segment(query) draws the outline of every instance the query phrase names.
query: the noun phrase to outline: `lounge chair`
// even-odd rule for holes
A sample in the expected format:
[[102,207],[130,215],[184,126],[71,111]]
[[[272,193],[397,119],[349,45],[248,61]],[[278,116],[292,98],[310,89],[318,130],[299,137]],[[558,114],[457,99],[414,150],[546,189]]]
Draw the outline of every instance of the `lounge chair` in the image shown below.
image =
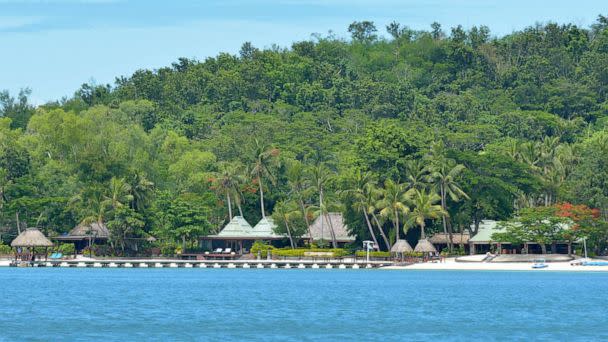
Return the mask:
[[224,254],[231,254],[232,250],[231,248],[227,248],[224,250]]
[[217,254],[223,253],[222,252],[222,248],[218,248],[213,252]]
[[63,257],[62,253],[56,252],[54,254],[53,252],[49,258],[54,260],[61,259]]

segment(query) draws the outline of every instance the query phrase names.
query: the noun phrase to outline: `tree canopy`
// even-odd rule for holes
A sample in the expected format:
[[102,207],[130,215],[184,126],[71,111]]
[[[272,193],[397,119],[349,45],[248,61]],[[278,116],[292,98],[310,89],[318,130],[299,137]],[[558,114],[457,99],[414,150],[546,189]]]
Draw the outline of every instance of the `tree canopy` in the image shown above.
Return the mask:
[[[572,24],[537,24],[501,37],[493,36],[486,26],[454,27],[447,32],[436,22],[426,31],[417,31],[395,21],[386,25],[387,36],[371,21],[355,21],[347,28],[353,39],[317,35],[288,47],[258,48],[246,41],[237,56],[226,53],[200,60],[181,58],[169,66],[118,77],[113,85],[83,84],[71,97],[35,107],[28,100],[28,88],[13,97],[7,92],[0,92],[0,226],[5,240],[25,226],[38,226],[50,234],[65,233],[81,221],[93,218],[107,223],[119,249],[129,249],[121,241],[153,234],[185,247],[200,234],[214,233],[237,212],[253,222],[271,213],[294,240],[316,216],[339,210],[360,240],[372,238],[385,247],[405,232],[410,239],[418,230],[407,230],[408,216],[417,209],[402,195],[412,189],[431,198],[438,194],[442,215],[421,215],[417,223],[427,233],[467,229],[482,219],[506,219],[527,207],[547,207],[566,201],[598,209],[601,219],[608,219],[608,27],[603,16],[588,29]],[[374,180],[362,185],[352,178],[363,172]]]

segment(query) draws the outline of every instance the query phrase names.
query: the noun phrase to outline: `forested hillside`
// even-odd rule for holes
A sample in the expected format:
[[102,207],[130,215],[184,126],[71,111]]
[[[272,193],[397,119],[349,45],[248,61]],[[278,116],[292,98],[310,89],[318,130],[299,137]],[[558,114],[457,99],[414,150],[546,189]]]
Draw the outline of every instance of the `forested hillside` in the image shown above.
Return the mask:
[[604,221],[589,234],[598,253],[606,246],[608,206],[608,18],[601,16],[589,29],[573,25],[539,24],[503,37],[494,37],[487,27],[443,29],[435,22],[429,31],[415,31],[397,23],[388,24],[386,38],[372,22],[355,22],[348,27],[353,39],[320,36],[285,47],[259,49],[245,42],[238,55],[223,54],[201,61],[182,59],[159,70],[140,70],[109,85],[85,84],[70,98],[36,107],[28,103],[28,90],[14,97],[4,91],[0,98],[0,224],[5,243],[26,226],[38,226],[49,235],[67,232],[79,222],[103,221],[109,226],[117,253],[129,253],[121,248],[128,237],[156,236],[158,244],[179,246],[183,239],[192,243],[198,235],[216,232],[231,216],[241,213],[251,224],[271,213],[282,230],[288,224],[295,239],[306,232],[306,223],[324,212],[341,211],[359,240],[375,238],[383,250],[399,236],[417,240],[421,227],[428,235],[438,231],[458,232],[483,219],[509,219],[521,208],[548,207],[565,202],[598,208]]

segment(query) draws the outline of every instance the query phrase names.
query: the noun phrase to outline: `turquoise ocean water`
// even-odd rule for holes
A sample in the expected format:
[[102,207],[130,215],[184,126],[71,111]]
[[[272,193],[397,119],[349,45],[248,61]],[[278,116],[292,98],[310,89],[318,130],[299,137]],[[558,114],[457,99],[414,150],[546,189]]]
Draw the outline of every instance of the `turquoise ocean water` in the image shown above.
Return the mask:
[[608,274],[595,273],[436,271],[332,270],[157,269],[28,269],[2,268],[0,274],[0,341],[60,341],[83,340],[125,341],[140,340],[230,341],[234,340],[287,341],[317,340],[321,341],[474,340],[608,340]]

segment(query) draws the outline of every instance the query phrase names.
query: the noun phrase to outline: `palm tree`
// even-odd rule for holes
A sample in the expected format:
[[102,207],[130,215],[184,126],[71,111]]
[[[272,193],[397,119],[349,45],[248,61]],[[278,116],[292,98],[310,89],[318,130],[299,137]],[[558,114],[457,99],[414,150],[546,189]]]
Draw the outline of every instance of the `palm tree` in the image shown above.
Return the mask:
[[120,178],[112,177],[110,180],[109,187],[102,203],[107,207],[114,209],[120,208],[133,201],[133,195],[130,194],[131,190],[131,186],[128,184],[124,178]]
[[315,214],[321,217],[321,229],[323,230],[325,220],[329,224],[330,232],[332,239],[332,244],[334,248],[337,248],[337,243],[335,233],[332,222],[328,217],[330,207],[334,204],[331,200],[327,198],[326,189],[329,182],[334,178],[335,173],[328,168],[324,163],[318,163],[317,165],[309,169],[310,177],[312,181],[311,190],[318,194],[319,201]]
[[135,171],[133,175],[130,179],[130,193],[133,198],[131,203],[134,210],[141,211],[145,208],[150,198],[150,196],[154,187],[154,183],[147,179],[145,175],[137,171]]
[[290,221],[291,223],[293,219],[297,218],[300,214],[299,210],[297,210],[289,203],[283,202],[285,201],[280,201],[275,205],[273,213],[273,218],[277,222],[284,222],[292,250],[295,248],[295,244],[290,226]]
[[427,187],[426,179],[427,181],[428,168],[424,164],[424,163],[420,158],[415,160],[411,160],[406,163],[406,170],[407,188],[409,189],[413,188],[420,189]]
[[[457,202],[462,198],[469,199],[468,195],[464,192],[456,181],[458,177],[466,168],[463,164],[456,164],[452,159],[443,159],[433,166],[430,177],[435,183],[439,191],[442,209],[447,212],[447,200],[448,196],[452,201]],[[447,216],[443,215],[442,219],[444,234],[449,235],[448,244],[448,248],[452,251],[452,227]]]
[[312,233],[310,229],[310,225],[309,218],[307,214],[307,206],[304,200],[310,196],[307,195],[311,192],[310,181],[306,176],[306,171],[304,165],[300,162],[295,160],[288,164],[286,172],[287,181],[290,188],[290,195],[298,204],[305,222],[309,238],[310,238],[309,243],[312,244]]
[[351,184],[350,188],[344,191],[344,194],[353,198],[353,208],[363,214],[367,226],[371,237],[374,243],[375,248],[379,250],[379,245],[374,232],[369,218],[368,211],[369,196],[370,194],[366,189],[375,184],[375,181],[370,173],[357,170],[351,178]]
[[251,175],[255,177],[259,188],[261,212],[263,219],[265,216],[263,184],[262,182],[263,178],[268,178],[274,185],[275,179],[271,171],[271,166],[276,162],[276,158],[279,154],[279,150],[276,148],[261,144],[257,139],[254,139],[255,144],[254,149],[254,162],[251,171]]
[[436,219],[447,215],[447,212],[436,202],[440,202],[441,198],[440,196],[433,192],[429,193],[425,190],[411,189],[406,193],[407,200],[412,206],[412,211],[410,215],[411,219],[421,228],[421,240],[426,239],[425,228],[425,220],[430,219]]
[[233,218],[233,199],[237,204],[242,217],[242,211],[240,207],[240,199],[241,195],[239,190],[239,186],[242,182],[241,168],[239,164],[223,162],[219,164],[219,171],[214,175],[213,182],[214,186],[222,195],[226,196],[229,218],[229,220]]
[[390,250],[391,246],[390,242],[383,229],[383,225],[376,214],[377,209],[377,205],[382,194],[381,190],[374,186],[368,186],[365,190],[365,198],[367,206],[367,212],[371,217],[376,225],[383,239],[388,250]]
[[380,214],[385,217],[389,218],[392,222],[395,230],[395,242],[399,240],[400,234],[400,224],[399,217],[408,213],[409,209],[405,202],[405,184],[397,183],[390,179],[387,179],[384,183],[384,188],[382,193],[383,197],[379,202],[378,205],[381,209]]

